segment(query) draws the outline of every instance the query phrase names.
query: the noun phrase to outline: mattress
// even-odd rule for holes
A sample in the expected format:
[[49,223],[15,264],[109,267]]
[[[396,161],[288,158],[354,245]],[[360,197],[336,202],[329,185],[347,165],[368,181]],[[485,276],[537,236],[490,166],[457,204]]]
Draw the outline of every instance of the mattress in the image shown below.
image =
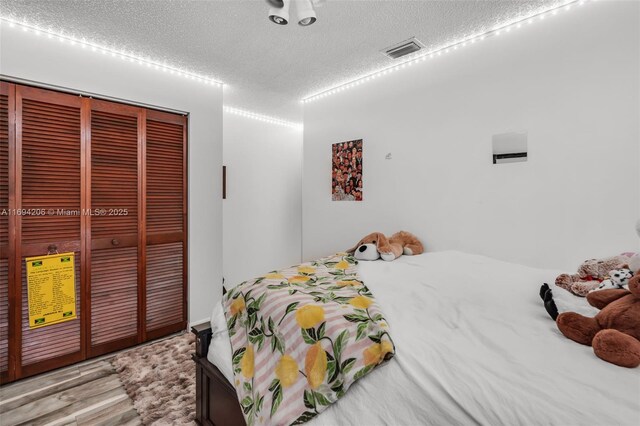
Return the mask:
[[[580,345],[564,338],[543,308],[537,292],[542,282],[552,282],[559,271],[538,269],[454,251],[402,257],[392,262],[359,262],[359,274],[382,306],[394,337],[396,355],[393,360],[354,384],[342,399],[311,421],[309,425],[388,425],[497,424],[616,425],[637,424],[640,419],[640,369],[624,369],[597,359],[590,347]],[[216,306],[212,317],[213,337],[207,358],[232,382],[231,350],[221,306]],[[559,288],[554,291],[561,310],[570,308],[591,316],[596,312],[583,298],[577,298]]]

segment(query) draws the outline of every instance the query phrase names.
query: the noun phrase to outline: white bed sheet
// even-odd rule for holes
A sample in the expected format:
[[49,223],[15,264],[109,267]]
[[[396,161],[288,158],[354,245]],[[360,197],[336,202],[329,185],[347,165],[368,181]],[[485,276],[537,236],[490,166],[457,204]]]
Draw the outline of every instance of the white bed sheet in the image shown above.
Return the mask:
[[[559,271],[536,269],[461,252],[447,251],[400,258],[392,262],[360,262],[359,272],[383,308],[396,346],[396,358],[353,385],[343,398],[308,424],[313,425],[445,425],[462,424],[521,425],[544,424],[567,425],[640,425],[640,369],[626,369],[609,364],[597,358],[590,347],[580,345],[565,338],[545,312],[537,292],[542,282],[552,283]],[[215,335],[207,358],[232,382],[231,350],[221,307],[216,307],[211,320]],[[584,299],[573,297],[559,288],[553,291],[562,307],[571,307],[588,315],[595,312]]]

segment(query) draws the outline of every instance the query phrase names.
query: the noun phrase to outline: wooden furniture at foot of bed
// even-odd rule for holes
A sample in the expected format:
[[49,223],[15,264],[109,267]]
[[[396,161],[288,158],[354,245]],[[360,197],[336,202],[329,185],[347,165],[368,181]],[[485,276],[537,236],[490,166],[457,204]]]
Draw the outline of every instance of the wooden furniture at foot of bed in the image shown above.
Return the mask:
[[195,352],[192,357],[196,365],[196,422],[201,425],[213,426],[245,426],[245,421],[238,402],[235,388],[226,379],[216,366],[207,360],[207,355],[211,341],[212,331],[209,323],[204,323],[192,327],[192,332],[196,335]]

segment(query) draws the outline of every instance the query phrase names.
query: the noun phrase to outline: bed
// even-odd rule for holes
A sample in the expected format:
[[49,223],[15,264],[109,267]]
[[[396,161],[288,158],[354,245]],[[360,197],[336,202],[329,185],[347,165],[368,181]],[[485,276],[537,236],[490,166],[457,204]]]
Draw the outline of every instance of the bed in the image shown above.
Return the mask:
[[[381,304],[392,331],[396,348],[396,357],[353,385],[342,399],[307,424],[314,425],[542,424],[573,425],[581,424],[616,425],[637,424],[640,420],[640,370],[617,367],[596,358],[590,347],[578,345],[561,335],[543,308],[537,291],[542,282],[551,282],[560,271],[537,269],[455,251],[447,251],[402,257],[392,262],[360,262],[357,271]],[[197,419],[201,424],[232,425],[244,423],[232,383],[231,353],[222,306],[217,306],[212,315],[211,327],[196,328],[197,346],[195,358],[197,369]],[[563,294],[564,290],[556,289],[558,296],[574,304],[575,309],[587,315],[594,312],[583,299]],[[421,328],[415,328],[415,317],[420,319]]]

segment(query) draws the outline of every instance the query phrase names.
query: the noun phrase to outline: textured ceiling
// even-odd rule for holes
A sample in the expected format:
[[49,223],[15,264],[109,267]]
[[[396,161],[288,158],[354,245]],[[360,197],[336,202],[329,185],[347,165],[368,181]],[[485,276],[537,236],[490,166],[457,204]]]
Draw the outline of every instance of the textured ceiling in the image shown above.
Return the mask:
[[185,0],[100,0],[88,1],[0,0],[0,13],[4,16],[60,31],[179,66],[206,75],[210,75],[228,84],[225,88],[225,104],[294,121],[301,121],[302,111],[300,99],[338,83],[394,63],[379,52],[385,47],[414,36],[431,49],[489,29],[497,24],[537,12],[562,3],[567,0],[524,0],[376,1],[330,0],[317,9],[318,21],[306,29],[292,22],[286,26],[277,26],[267,20],[268,5],[262,0],[195,1]]

